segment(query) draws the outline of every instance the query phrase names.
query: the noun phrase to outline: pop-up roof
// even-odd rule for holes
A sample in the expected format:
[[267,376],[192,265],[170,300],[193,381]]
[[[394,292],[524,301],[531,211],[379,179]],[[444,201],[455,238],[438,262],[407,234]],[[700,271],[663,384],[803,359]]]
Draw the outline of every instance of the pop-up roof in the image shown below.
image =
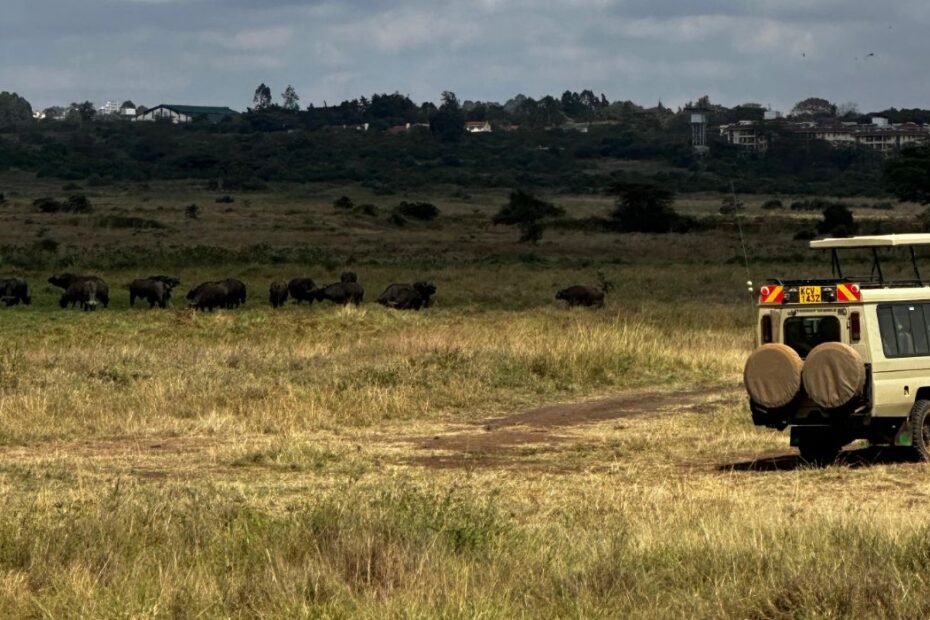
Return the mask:
[[910,234],[897,234],[864,236],[841,238],[829,238],[811,241],[810,248],[815,249],[836,249],[889,247],[923,245],[930,245],[930,233],[912,233]]

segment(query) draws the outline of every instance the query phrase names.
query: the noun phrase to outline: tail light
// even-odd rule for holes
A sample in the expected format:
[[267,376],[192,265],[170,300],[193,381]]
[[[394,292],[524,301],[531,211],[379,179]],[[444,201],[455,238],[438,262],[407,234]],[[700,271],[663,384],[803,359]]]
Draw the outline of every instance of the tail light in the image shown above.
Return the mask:
[[764,314],[761,319],[761,340],[762,344],[771,343],[773,340],[772,319],[770,314]]
[[850,315],[850,338],[851,342],[859,342],[861,338],[861,321],[859,312],[852,312]]

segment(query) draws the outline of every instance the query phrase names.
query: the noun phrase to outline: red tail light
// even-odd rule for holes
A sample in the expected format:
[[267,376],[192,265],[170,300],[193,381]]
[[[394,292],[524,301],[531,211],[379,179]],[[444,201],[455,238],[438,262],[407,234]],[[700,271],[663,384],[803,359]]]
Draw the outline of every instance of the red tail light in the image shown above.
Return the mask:
[[772,319],[770,314],[764,314],[761,319],[761,340],[762,344],[771,343],[773,340]]
[[850,338],[851,342],[859,342],[861,338],[861,321],[859,312],[852,312],[850,315]]

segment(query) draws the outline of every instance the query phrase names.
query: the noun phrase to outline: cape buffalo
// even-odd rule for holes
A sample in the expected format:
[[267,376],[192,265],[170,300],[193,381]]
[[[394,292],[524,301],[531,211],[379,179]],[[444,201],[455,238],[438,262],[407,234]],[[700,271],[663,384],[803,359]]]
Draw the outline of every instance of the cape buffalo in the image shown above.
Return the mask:
[[143,299],[149,302],[149,308],[153,308],[157,305],[160,308],[166,308],[171,297],[171,286],[159,278],[159,276],[154,276],[150,278],[143,278],[129,282],[129,305],[133,307],[136,303],[136,298]]
[[[213,307],[221,307],[230,309],[235,308],[244,303],[246,299],[246,288],[244,283],[237,279],[231,278],[227,279],[218,281],[210,281],[202,283],[188,292],[186,298],[190,301],[192,306],[196,305],[195,300],[202,290],[206,287],[213,285],[221,285],[225,291],[223,302]],[[217,293],[215,288],[211,293],[211,297]]]
[[100,302],[100,288],[98,282],[94,279],[77,279],[66,289],[59,302],[61,308],[66,308],[69,303],[73,306],[78,303],[82,309],[86,311],[95,310]]
[[350,303],[358,305],[362,302],[364,295],[364,289],[356,282],[338,282],[315,291],[315,295],[316,301],[328,300],[339,305],[346,305]]
[[[66,273],[52,275],[47,281],[52,285],[63,289],[67,292],[73,284],[86,281],[93,281],[96,289],[95,294],[95,300],[105,308],[108,307],[109,299],[109,288],[105,281],[96,276],[89,276]],[[73,305],[78,303],[78,299],[70,302]]]
[[288,289],[287,284],[281,281],[275,281],[271,283],[269,291],[269,301],[273,308],[277,308],[283,306],[287,300],[288,296]]
[[596,307],[604,307],[605,290],[589,286],[580,285],[576,285],[560,290],[556,295],[556,299],[566,301],[569,307],[577,306]]
[[[190,307],[200,310],[204,310],[211,311],[217,308],[221,308],[228,307],[229,301],[230,291],[227,285],[223,282],[207,282],[202,284],[188,294],[188,299],[191,300]],[[194,293],[192,297],[190,293]]]
[[0,300],[8,307],[22,303],[25,305],[31,305],[31,299],[27,282],[20,278],[13,277],[9,278],[0,278]]
[[287,288],[290,295],[298,305],[302,300],[312,304],[315,299],[314,291],[316,288],[314,281],[308,277],[292,278],[287,284]]
[[420,281],[413,284],[391,284],[378,298],[378,303],[387,307],[398,309],[409,309],[418,310],[422,307],[428,307],[430,303],[430,297],[436,293],[436,287],[432,283]]

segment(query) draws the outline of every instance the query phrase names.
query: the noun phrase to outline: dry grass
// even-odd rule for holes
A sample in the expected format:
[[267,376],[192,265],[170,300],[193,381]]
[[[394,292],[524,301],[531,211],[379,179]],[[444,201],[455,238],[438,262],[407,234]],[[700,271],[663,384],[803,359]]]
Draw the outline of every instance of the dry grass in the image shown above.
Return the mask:
[[[555,237],[537,251],[557,256],[601,253],[593,263],[481,262],[356,265],[370,300],[386,283],[430,276],[439,285],[437,306],[421,313],[394,313],[369,303],[358,309],[290,307],[274,312],[260,300],[270,279],[306,273],[323,282],[336,278],[343,265],[246,264],[180,269],[185,284],[225,274],[242,275],[253,293],[245,309],[207,314],[129,309],[121,284],[140,274],[124,270],[105,273],[116,291],[111,308],[94,314],[56,310],[54,289],[36,284],[34,306],[0,313],[0,617],[683,617],[784,618],[807,617],[926,617],[930,612],[927,596],[930,469],[862,449],[839,465],[817,470],[798,463],[782,434],[753,428],[737,381],[750,340],[742,269],[709,258],[732,248],[701,250],[707,238],[679,238],[659,262],[647,252],[669,242],[651,237]],[[554,290],[570,282],[594,282],[598,270],[617,285],[605,311],[565,310],[552,301]],[[498,241],[483,234],[453,247],[473,259]],[[380,243],[427,243],[424,231],[410,231]],[[560,402],[558,424],[538,413],[514,414]],[[603,260],[609,247],[638,259],[634,265]],[[578,199],[578,209],[594,209],[588,198]],[[452,225],[443,240],[463,233]],[[606,399],[577,408],[572,402]],[[35,284],[46,274],[26,273]]]

